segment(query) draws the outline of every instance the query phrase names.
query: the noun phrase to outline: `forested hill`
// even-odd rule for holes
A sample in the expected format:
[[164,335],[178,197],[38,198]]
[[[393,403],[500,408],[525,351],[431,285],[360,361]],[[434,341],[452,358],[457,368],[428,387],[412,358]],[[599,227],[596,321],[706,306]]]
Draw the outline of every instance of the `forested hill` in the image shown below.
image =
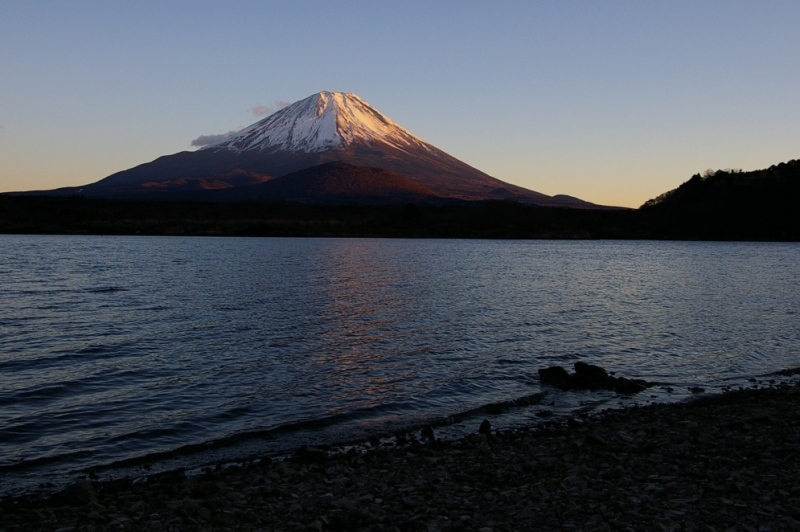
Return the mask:
[[662,238],[700,239],[773,240],[797,240],[800,236],[800,160],[793,160],[756,171],[728,170],[707,171],[702,174],[697,174],[677,188],[645,203],[639,210],[641,221],[653,235]]

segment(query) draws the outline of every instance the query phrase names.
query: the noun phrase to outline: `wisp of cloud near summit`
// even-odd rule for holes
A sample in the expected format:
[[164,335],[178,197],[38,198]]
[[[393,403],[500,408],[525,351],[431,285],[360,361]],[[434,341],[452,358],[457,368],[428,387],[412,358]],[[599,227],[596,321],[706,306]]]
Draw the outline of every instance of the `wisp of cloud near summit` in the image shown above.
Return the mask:
[[253,116],[258,118],[262,118],[268,116],[281,109],[291,105],[291,102],[286,101],[282,100],[276,100],[274,107],[269,106],[257,105],[251,108],[250,111]]
[[[214,144],[223,141],[243,129],[243,127],[238,127],[240,128],[221,134],[202,135],[191,141],[190,146],[195,147],[202,147]],[[282,100],[276,100],[274,107],[259,105],[251,107],[249,111],[255,118],[263,118],[270,115],[279,110],[291,104],[292,103]]]
[[191,141],[190,145],[193,147],[202,147],[217,143],[222,141],[237,133],[240,130],[232,130],[227,133],[222,134],[202,135]]

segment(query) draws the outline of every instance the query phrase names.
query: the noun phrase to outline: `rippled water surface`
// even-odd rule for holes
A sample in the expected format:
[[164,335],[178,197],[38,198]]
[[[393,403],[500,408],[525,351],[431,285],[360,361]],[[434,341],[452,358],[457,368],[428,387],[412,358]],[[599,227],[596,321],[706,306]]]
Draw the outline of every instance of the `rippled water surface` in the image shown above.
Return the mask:
[[[800,245],[761,243],[585,242],[524,241],[0,236],[0,473],[6,476],[6,488],[77,474],[81,469],[203,444],[217,458],[283,450],[299,444],[343,440],[433,422],[445,432],[473,422],[468,414],[486,405],[506,402],[543,392],[548,409],[571,409],[617,401],[613,394],[568,394],[540,388],[536,369],[585,359],[623,375],[666,383],[630,402],[667,399],[666,384],[678,399],[688,386],[720,387],[748,377],[800,365]],[[541,400],[497,413],[496,426],[531,423]]]

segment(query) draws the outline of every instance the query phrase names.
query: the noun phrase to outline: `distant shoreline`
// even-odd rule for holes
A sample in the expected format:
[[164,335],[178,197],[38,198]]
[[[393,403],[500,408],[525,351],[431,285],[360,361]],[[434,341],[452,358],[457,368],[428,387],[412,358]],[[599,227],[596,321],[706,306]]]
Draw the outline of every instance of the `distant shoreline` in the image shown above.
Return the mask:
[[408,204],[404,205],[320,205],[245,203],[155,202],[89,199],[75,197],[18,196],[0,193],[0,234],[37,234],[183,236],[328,237],[399,238],[534,239],[577,239],[771,241],[800,241],[800,224],[751,224],[740,212],[733,221],[716,218],[712,221],[679,219],[647,209],[576,209],[540,207],[504,201],[496,201],[447,205]]

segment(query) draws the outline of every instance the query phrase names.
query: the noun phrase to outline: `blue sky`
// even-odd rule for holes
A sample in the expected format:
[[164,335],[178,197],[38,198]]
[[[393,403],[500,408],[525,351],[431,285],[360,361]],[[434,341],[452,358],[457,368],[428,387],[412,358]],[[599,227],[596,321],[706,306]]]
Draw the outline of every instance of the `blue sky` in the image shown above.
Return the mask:
[[800,1],[750,1],[611,1],[345,1],[84,1],[0,0],[0,191],[44,189],[85,184],[164,155],[187,150],[196,137],[227,132],[259,120],[252,109],[297,101],[321,90],[354,92],[407,129],[456,157],[500,179],[548,194],[567,194],[598,203],[636,207],[708,168],[759,169],[800,156]]

